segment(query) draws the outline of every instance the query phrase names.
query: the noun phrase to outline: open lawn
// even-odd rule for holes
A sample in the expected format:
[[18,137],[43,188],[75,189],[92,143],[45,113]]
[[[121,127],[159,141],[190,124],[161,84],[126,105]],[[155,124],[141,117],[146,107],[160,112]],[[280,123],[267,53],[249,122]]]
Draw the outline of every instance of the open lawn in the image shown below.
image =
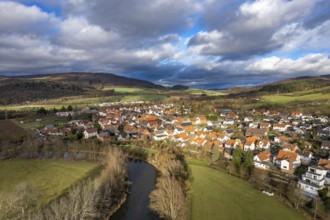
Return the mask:
[[213,90],[206,90],[191,88],[187,91],[191,94],[194,95],[199,95],[206,94],[208,96],[220,96],[227,95],[221,91]]
[[310,101],[317,102],[314,104],[318,104],[316,103],[319,102],[323,104],[330,104],[330,87],[326,87],[322,88],[316,89],[301,91],[300,92],[288,93],[262,96],[262,100],[266,102],[273,103],[282,104],[286,104],[290,102],[301,101]]
[[47,203],[60,195],[77,181],[97,171],[99,166],[95,163],[85,162],[80,162],[61,160],[8,160],[4,161],[0,161],[0,192],[4,192],[8,193],[13,192],[16,186],[20,183],[25,182],[40,193],[40,197],[36,205],[42,205]]
[[119,101],[120,97],[120,96],[97,97],[95,97],[73,96],[71,97],[59,98],[44,100],[42,101],[32,102],[28,104],[9,105],[5,106],[0,106],[0,110],[17,111],[21,110],[30,111],[35,111],[40,108],[43,107],[48,110],[52,110],[54,108],[61,109],[62,106],[68,107],[66,106],[71,105],[74,107],[82,107],[93,106],[100,103],[105,102],[110,102]]
[[304,219],[296,210],[286,206],[272,197],[270,197],[254,189],[247,183],[239,179],[219,171],[206,167],[202,163],[198,164],[189,162],[191,168],[194,180],[192,186],[192,204],[191,211],[193,220],[204,220],[231,219],[245,220],[268,219],[266,220],[288,219],[292,220],[299,219]]
[[168,97],[163,95],[127,95],[129,96],[124,96],[121,101],[122,102],[141,101],[163,101],[167,99],[168,99]]
[[120,94],[128,94],[126,93],[133,94],[155,94],[157,90],[153,89],[138,88],[124,87],[115,87],[117,88],[113,88],[111,89],[115,89],[115,93]]

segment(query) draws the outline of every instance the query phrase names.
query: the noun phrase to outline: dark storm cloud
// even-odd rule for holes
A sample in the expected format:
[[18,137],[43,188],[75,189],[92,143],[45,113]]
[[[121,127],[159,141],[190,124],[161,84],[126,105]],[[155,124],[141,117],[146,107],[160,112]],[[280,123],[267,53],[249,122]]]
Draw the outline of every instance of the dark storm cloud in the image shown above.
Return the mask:
[[154,1],[144,0],[135,1],[129,0],[110,0],[89,1],[72,1],[65,5],[65,11],[68,16],[75,15],[85,15],[91,23],[96,24],[109,31],[114,31],[120,33],[125,37],[135,38],[144,37],[156,37],[167,34],[179,32],[192,26],[194,21],[194,16],[198,11],[199,7],[196,0],[183,0],[179,1],[175,0],[158,0]]
[[208,27],[208,31],[197,33],[189,42],[188,46],[199,46],[199,53],[207,55],[216,55],[221,56],[226,59],[245,59],[253,56],[266,54],[282,47],[285,43],[274,38],[274,34],[286,25],[299,20],[310,13],[314,2],[307,0],[295,1],[275,0],[260,0],[262,1],[246,2],[240,5],[241,1],[214,1],[206,9],[205,16],[203,21],[206,27]]
[[330,1],[317,1],[317,4],[316,2],[314,13],[305,19],[304,23],[303,23],[306,28],[314,28],[319,25],[320,25],[326,21],[330,20]]

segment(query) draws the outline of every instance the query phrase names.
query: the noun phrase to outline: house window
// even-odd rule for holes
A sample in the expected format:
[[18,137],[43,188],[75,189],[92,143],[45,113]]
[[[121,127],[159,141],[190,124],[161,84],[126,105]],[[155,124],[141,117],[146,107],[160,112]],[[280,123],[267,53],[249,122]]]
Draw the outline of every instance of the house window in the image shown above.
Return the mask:
[[287,166],[283,166],[284,169],[287,169]]
[[313,173],[315,173],[315,169],[311,169],[309,170]]

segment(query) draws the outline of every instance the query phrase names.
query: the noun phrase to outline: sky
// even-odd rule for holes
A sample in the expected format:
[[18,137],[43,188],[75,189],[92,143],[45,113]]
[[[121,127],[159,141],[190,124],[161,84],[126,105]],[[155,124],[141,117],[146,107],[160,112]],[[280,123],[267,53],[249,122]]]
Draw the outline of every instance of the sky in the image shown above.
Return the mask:
[[250,86],[300,76],[314,76],[330,74],[330,0],[258,0],[254,1],[230,0],[55,0],[28,0],[6,1],[0,0],[0,75],[19,75],[67,72],[103,72],[141,79],[167,86],[181,84],[193,87],[219,89],[237,86]]

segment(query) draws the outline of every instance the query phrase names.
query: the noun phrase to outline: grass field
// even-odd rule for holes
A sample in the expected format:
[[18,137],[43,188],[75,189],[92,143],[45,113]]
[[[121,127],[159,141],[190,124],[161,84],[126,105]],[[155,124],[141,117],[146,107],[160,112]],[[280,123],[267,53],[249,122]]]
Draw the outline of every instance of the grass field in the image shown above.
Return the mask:
[[245,220],[268,219],[266,220],[288,219],[292,220],[299,219],[304,219],[301,215],[294,210],[286,206],[272,197],[270,197],[254,189],[247,183],[237,178],[228,175],[219,171],[203,166],[203,164],[191,163],[190,161],[190,167],[191,167],[194,180],[192,186],[192,204],[191,211],[193,220],[208,220],[227,219],[231,220],[235,219],[239,220],[243,219]]
[[212,90],[204,90],[191,88],[191,89],[188,90],[189,93],[193,95],[200,95],[205,94],[209,96],[221,96],[226,95],[226,94],[220,91]]
[[111,89],[115,89],[115,93],[122,94],[128,93],[131,94],[155,94],[157,90],[153,89],[138,88],[120,87],[121,88],[118,87],[114,88]]
[[77,181],[84,178],[89,174],[97,171],[98,164],[86,162],[79,162],[60,160],[8,160],[4,161],[0,161],[0,192],[12,192],[19,183],[25,182],[38,191],[41,195],[36,205],[42,205],[47,203],[60,195]]
[[127,95],[129,96],[124,96],[121,100],[121,102],[140,101],[163,101],[167,99],[168,99],[168,97],[163,95]]
[[16,105],[0,106],[0,110],[16,111],[23,110],[29,111],[30,110],[36,110],[41,107],[43,107],[49,110],[51,110],[54,108],[61,109],[62,106],[68,107],[66,106],[71,105],[74,107],[85,107],[98,104],[104,102],[108,102],[119,101],[120,97],[120,96],[98,97],[91,97],[77,96],[73,96],[71,97],[60,98],[44,100],[22,105]]
[[262,100],[265,102],[281,104],[286,104],[290,102],[300,101],[304,101],[323,102],[319,104],[330,104],[330,87],[326,87],[322,88],[310,90],[307,90],[298,92],[273,95],[262,96]]

